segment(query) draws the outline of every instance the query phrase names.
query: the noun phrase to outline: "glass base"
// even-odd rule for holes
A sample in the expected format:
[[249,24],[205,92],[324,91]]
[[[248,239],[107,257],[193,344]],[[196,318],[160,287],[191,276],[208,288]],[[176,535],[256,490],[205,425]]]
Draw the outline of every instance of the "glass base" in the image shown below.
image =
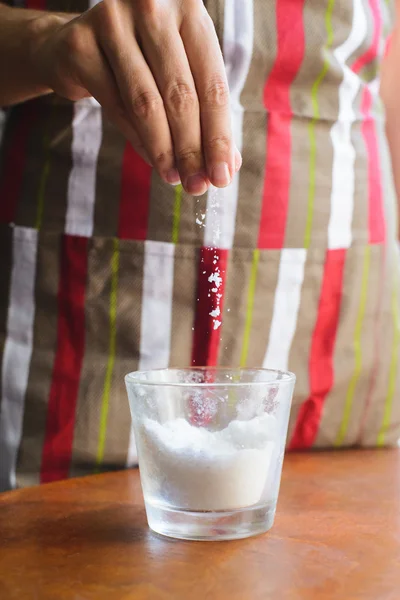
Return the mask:
[[229,512],[196,512],[172,509],[168,507],[153,504],[146,502],[146,509],[149,527],[155,532],[164,536],[186,540],[209,541],[216,541],[240,539],[262,534],[271,529],[275,518],[276,503],[256,506]]

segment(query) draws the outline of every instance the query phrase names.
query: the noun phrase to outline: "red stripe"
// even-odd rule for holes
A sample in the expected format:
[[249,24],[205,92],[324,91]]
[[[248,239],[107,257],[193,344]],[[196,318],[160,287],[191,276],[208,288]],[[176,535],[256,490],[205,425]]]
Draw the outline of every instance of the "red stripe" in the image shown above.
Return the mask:
[[378,54],[382,30],[382,18],[379,4],[381,0],[369,0],[370,9],[373,17],[374,25],[373,37],[370,46],[365,53],[358,58],[354,63],[352,69],[355,73],[359,73],[362,69],[374,60],[375,60]]
[[[210,315],[218,307],[221,314],[217,319],[222,321],[223,306],[228,255],[228,250],[203,247],[200,252],[197,295],[197,300],[192,353],[192,366],[217,366],[221,335],[221,326],[216,329],[214,328],[215,318]],[[214,418],[215,412],[215,407],[212,402],[205,402],[202,393],[198,399],[195,392],[190,402],[191,408],[190,421],[197,426],[204,426]],[[218,273],[222,280],[218,288],[214,281],[209,281],[210,275]],[[214,373],[207,373],[207,380],[210,384],[213,380]]]
[[[214,329],[214,318],[209,315],[213,311],[219,306],[222,315],[223,309],[223,305],[225,285],[225,278],[228,256],[228,250],[216,249],[203,247],[200,252],[200,256],[198,277],[197,300],[192,353],[192,366],[216,366],[218,362],[218,357],[221,335],[221,327]],[[211,290],[216,288],[214,283],[209,281],[209,277],[218,270],[223,280],[216,294]],[[218,293],[222,296],[220,298],[216,297]]]
[[46,0],[26,0],[25,3],[25,7],[26,9],[39,10],[46,10],[47,6],[46,4]]
[[274,65],[264,89],[264,103],[268,113],[266,160],[265,174],[258,244],[258,248],[283,248],[289,201],[290,179],[291,173],[291,136],[290,127],[292,111],[290,99],[290,88],[303,61],[305,49],[305,40],[303,18],[303,9],[305,0],[289,3],[285,0],[277,0],[277,35],[278,51]]
[[127,142],[124,153],[122,168],[121,190],[118,237],[122,239],[147,240],[148,219],[152,169],[135,151],[131,145]]
[[372,94],[366,86],[363,91],[361,106],[361,110],[364,116],[364,120],[362,124],[362,131],[367,150],[368,158],[368,210],[369,244],[376,244],[384,242],[386,235],[386,228],[383,201],[382,185],[379,152],[375,122],[371,115],[372,99]]
[[311,447],[315,440],[320,423],[324,404],[327,396],[333,385],[334,381],[333,357],[340,312],[346,251],[345,249],[327,251],[317,319],[312,341],[309,366],[310,374],[310,395],[300,409],[295,428],[289,447],[291,449],[306,449]]
[[0,180],[0,223],[10,223],[15,221],[17,208],[22,186],[27,154],[27,146],[30,132],[37,115],[36,106],[31,103],[14,109],[15,113],[12,118],[16,123],[12,138],[5,146],[5,158],[2,169],[2,176]]
[[[369,244],[375,244],[384,242],[386,235],[386,231],[380,168],[379,152],[375,122],[371,112],[373,101],[373,97],[371,92],[365,83],[361,103],[361,111],[364,118],[362,126],[362,131],[367,150],[368,158],[368,175],[369,195],[368,199],[369,223]],[[367,50],[354,64],[352,68],[355,73],[358,73],[369,64],[376,59],[378,55],[382,29],[382,17],[380,11],[379,0],[368,0],[374,23],[373,37],[370,46]]]
[[88,239],[74,236],[63,236],[62,247],[59,290],[58,291],[58,320],[57,347],[50,392],[41,470],[41,482],[48,482],[67,478],[69,476],[75,420],[75,414],[85,343],[85,292],[87,272],[87,261]]

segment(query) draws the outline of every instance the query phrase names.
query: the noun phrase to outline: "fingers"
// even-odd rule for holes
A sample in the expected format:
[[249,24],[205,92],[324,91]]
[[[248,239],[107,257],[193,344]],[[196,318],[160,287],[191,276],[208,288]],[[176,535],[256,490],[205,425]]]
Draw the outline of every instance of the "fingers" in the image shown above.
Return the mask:
[[[79,18],[79,23],[72,28],[77,42],[71,49],[75,59],[76,72],[81,76],[71,94],[77,97],[86,89],[99,101],[109,119],[121,129],[141,156],[156,168],[162,178],[169,183],[175,184],[181,181],[188,192],[195,195],[203,194],[211,183],[218,187],[227,186],[241,165],[241,158],[232,141],[228,89],[222,57],[212,22],[205,10],[201,0],[187,0],[183,3],[176,0],[136,0],[109,0],[99,4]],[[74,77],[69,77],[74,86],[76,82]]]
[[74,84],[69,86],[67,97],[75,94],[77,99],[81,97],[83,88],[100,103],[106,117],[115,124],[130,142],[139,155],[151,165],[151,161],[140,138],[126,114],[113,73],[101,52],[92,29],[85,24],[83,20],[78,22],[66,32],[66,38],[64,42],[64,50],[67,50],[68,57],[67,70],[74,70]]
[[[129,141],[135,150],[143,159],[149,166],[153,166],[151,159],[139,136],[133,127],[125,114],[115,115],[106,115],[106,116],[123,134]],[[176,177],[179,178],[179,174],[176,174]]]
[[218,187],[225,187],[231,182],[240,158],[236,158],[236,151],[233,140],[231,127],[229,93],[223,60],[213,24],[205,10],[200,14],[190,11],[184,17],[181,28],[181,35],[194,79],[199,98],[200,108],[203,150],[206,162],[208,176],[212,184]]
[[133,34],[132,17],[129,8],[119,4],[117,11],[115,3],[107,4],[107,11],[102,11],[107,15],[102,19],[99,38],[101,46],[113,71],[126,114],[133,128],[137,133],[153,166],[157,169],[163,179],[172,184],[179,183],[179,175],[175,167],[175,160],[171,136],[168,121],[163,102],[155,81]]
[[[139,22],[141,34],[141,42],[144,54],[153,74],[162,97],[172,137],[176,162],[185,190],[194,195],[199,195],[205,193],[208,187],[208,183],[202,149],[199,103],[196,89],[183,43],[178,30],[176,16],[160,9],[154,13],[150,23],[146,14],[142,15]],[[164,50],[164,56],[160,56],[160,50]]]

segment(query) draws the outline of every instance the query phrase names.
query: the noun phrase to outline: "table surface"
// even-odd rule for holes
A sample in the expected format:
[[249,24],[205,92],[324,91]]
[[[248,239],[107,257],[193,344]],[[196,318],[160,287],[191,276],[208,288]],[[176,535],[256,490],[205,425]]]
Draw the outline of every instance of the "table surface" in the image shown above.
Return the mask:
[[245,540],[225,542],[187,542],[164,539],[150,532],[147,527],[138,473],[130,471],[100,475],[6,493],[0,496],[0,598],[7,600],[128,600],[132,599],[159,600],[287,600],[398,600],[400,596],[400,450],[383,450],[287,455],[276,522],[270,533]]

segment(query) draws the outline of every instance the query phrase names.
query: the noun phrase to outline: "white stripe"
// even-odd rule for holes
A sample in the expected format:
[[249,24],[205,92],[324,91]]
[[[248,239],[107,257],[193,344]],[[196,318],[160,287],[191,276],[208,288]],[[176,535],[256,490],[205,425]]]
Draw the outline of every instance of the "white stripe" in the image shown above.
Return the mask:
[[74,108],[74,116],[72,124],[73,132],[72,150],[73,164],[68,183],[68,203],[65,230],[66,234],[89,237],[93,234],[93,218],[95,201],[97,161],[102,138],[102,116],[101,109],[93,104],[92,99],[86,98],[75,103]]
[[[175,245],[170,243],[156,242],[148,240],[145,244],[144,271],[143,280],[139,370],[146,370],[160,368],[165,368],[169,367],[170,353],[173,293]],[[137,457],[133,431],[132,429],[127,463],[130,467],[137,462]]]
[[304,268],[307,254],[306,249],[298,249],[286,248],[281,251],[281,256],[278,281],[275,293],[273,314],[267,351],[263,363],[264,368],[287,370],[289,365],[289,355],[296,328],[300,304],[301,292],[304,276]]
[[0,491],[15,487],[15,477],[17,455],[21,439],[25,400],[32,351],[35,308],[34,293],[38,230],[15,227],[13,234],[13,262],[7,323],[7,335],[3,355],[0,424]]
[[[254,33],[253,0],[231,0],[225,3],[224,36],[223,44],[226,70],[230,92],[233,135],[238,149],[242,151],[243,139],[243,107],[240,102],[240,97],[248,75],[253,51]],[[205,229],[204,245],[214,247],[215,231],[220,231],[218,247],[228,249],[232,248],[234,239],[237,206],[239,190],[239,175],[235,175],[231,185],[222,192],[217,201],[208,195],[207,210]]]
[[353,104],[360,87],[360,78],[347,66],[346,62],[361,45],[367,34],[368,26],[362,0],[354,0],[353,19],[352,28],[349,36],[342,45],[334,50],[334,55],[343,72],[343,80],[339,89],[339,112],[338,119],[331,129],[331,137],[333,148],[333,164],[330,221],[328,228],[328,248],[333,249],[350,247],[352,240],[352,224],[354,204],[354,196],[355,174],[354,168],[355,160],[355,150],[351,141],[351,129],[356,117],[353,108]]

